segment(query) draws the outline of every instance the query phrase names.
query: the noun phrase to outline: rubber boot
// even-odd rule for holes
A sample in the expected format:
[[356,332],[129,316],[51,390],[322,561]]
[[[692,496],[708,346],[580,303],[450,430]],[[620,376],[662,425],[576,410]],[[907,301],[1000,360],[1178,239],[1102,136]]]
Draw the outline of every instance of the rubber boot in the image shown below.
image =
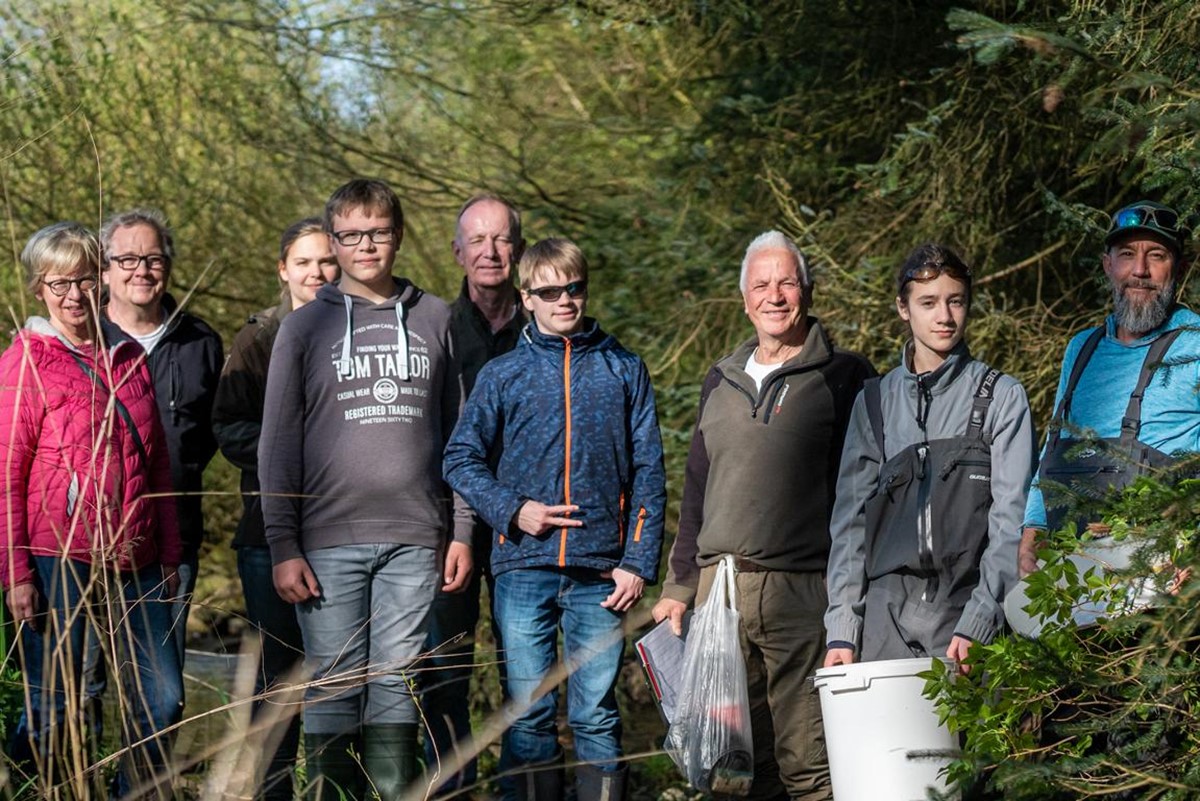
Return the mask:
[[378,724],[363,727],[363,760],[368,779],[380,801],[393,801],[399,799],[419,774],[416,724]]
[[564,797],[565,771],[561,764],[548,763],[537,766],[528,766],[527,771],[513,775],[513,784],[517,801],[561,801]]
[[593,765],[582,764],[576,767],[575,774],[577,801],[625,801],[627,768],[624,764],[611,771],[605,771]]
[[341,801],[346,798],[356,800],[363,797],[363,774],[356,755],[357,736],[348,734],[339,735],[311,734],[305,733],[304,738],[307,772],[306,801]]

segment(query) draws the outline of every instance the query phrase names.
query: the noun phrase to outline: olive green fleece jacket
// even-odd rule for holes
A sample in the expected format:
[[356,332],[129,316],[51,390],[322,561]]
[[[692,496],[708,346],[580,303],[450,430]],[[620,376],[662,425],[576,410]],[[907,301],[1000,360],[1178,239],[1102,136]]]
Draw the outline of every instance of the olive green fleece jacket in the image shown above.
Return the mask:
[[750,339],[711,368],[703,384],[698,417],[687,461],[679,530],[671,554],[662,597],[689,603],[694,600],[700,569],[729,552],[767,569],[798,572],[825,571],[829,550],[829,526],[840,454],[853,403],[864,381],[876,372],[862,355],[834,348],[819,322],[810,316],[804,349],[765,379],[760,392],[744,368],[758,341]]

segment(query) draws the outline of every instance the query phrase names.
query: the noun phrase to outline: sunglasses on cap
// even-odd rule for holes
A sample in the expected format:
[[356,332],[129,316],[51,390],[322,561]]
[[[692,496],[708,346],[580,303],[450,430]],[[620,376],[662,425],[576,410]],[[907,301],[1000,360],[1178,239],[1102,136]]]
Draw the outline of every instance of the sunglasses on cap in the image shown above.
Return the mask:
[[583,296],[587,290],[587,280],[577,280],[564,285],[545,286],[523,290],[529,295],[535,295],[544,302],[550,303],[558,300],[564,291],[573,299]]
[[1112,218],[1106,238],[1110,242],[1113,236],[1125,230],[1140,229],[1158,232],[1176,241],[1179,237],[1179,216],[1174,210],[1162,206],[1146,204],[1135,204],[1119,210]]

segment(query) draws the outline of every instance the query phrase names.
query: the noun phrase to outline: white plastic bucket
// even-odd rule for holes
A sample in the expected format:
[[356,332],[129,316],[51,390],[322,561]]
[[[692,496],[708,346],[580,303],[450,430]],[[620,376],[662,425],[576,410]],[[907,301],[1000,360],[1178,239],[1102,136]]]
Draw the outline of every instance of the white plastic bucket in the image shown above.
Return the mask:
[[818,669],[814,680],[819,692],[835,801],[925,801],[928,787],[946,793],[949,787],[939,773],[959,752],[957,738],[939,723],[933,702],[921,695],[926,681],[916,675],[931,668],[931,658],[917,658],[860,663]]

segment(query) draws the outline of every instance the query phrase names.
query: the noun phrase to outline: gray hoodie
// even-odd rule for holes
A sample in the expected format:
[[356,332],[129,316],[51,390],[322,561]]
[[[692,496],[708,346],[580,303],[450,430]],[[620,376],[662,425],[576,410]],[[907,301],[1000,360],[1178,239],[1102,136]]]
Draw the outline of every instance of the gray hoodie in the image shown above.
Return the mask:
[[[886,453],[880,454],[868,417],[863,392],[855,401],[842,454],[831,526],[831,546],[827,577],[830,605],[825,617],[828,642],[861,645],[866,589],[865,568],[865,503],[877,486],[880,467],[888,459],[922,439],[917,412],[927,415],[926,435],[929,441],[965,435],[974,395],[989,366],[972,358],[965,344],[960,344],[939,369],[921,377],[930,394],[927,401],[918,399],[918,376],[909,368],[907,357],[882,379],[880,389]],[[982,433],[991,449],[991,505],[988,515],[987,544],[980,563],[981,576],[953,631],[980,642],[990,642],[1003,624],[1002,599],[1016,581],[1016,555],[1021,533],[1026,497],[1036,452],[1035,434],[1025,391],[1018,381],[1006,374],[998,380]]]
[[449,305],[402,279],[396,279],[396,294],[380,304],[343,293],[335,283],[320,288],[315,301],[288,315],[281,324],[272,353],[258,456],[267,539],[274,563],[304,555],[307,551],[347,544],[412,544],[442,549],[453,526],[453,539],[469,543],[473,515],[442,481],[441,454],[461,408],[461,376],[450,330]]

